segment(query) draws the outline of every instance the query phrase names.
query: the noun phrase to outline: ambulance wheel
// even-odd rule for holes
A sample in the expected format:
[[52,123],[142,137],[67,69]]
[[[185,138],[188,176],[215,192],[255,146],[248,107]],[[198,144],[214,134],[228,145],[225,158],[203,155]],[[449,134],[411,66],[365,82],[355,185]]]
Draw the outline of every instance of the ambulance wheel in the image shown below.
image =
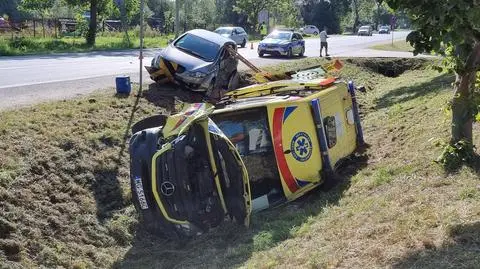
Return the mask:
[[151,128],[162,126],[164,126],[166,122],[167,118],[167,116],[163,115],[155,115],[141,120],[134,124],[131,128],[132,134],[134,134],[140,131]]

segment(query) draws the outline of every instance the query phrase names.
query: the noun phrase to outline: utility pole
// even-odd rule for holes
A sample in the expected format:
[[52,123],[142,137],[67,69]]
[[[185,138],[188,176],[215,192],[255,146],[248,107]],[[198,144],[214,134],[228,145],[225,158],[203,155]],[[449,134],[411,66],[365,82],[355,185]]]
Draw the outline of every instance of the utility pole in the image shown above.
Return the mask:
[[143,44],[144,32],[144,0],[141,0],[140,11],[140,54],[139,52],[140,67],[139,74],[140,72],[139,83],[139,93],[143,92],[142,91],[143,83],[143,48],[144,42]]
[[180,7],[179,0],[175,0],[175,21],[174,25],[175,37],[176,39],[179,35],[179,23],[180,23],[179,19],[179,15]]

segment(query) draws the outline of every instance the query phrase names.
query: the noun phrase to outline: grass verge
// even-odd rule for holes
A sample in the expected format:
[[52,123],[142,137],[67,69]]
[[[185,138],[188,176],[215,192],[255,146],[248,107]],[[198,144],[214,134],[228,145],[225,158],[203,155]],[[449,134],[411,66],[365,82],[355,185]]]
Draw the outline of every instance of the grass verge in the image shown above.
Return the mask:
[[[414,70],[405,70],[393,77],[386,77],[372,63],[357,59],[346,61],[343,77],[368,86],[367,93],[359,95],[366,141],[370,145],[365,154],[357,155],[339,172],[344,181],[329,192],[316,191],[298,201],[254,215],[250,229],[228,223],[192,241],[181,243],[171,242],[145,234],[137,223],[135,211],[131,205],[128,178],[128,157],[125,151],[125,133],[135,101],[131,98],[120,98],[107,93],[61,102],[55,102],[18,110],[0,113],[0,237],[0,263],[5,266],[35,268],[41,266],[75,268],[105,267],[128,268],[222,268],[236,267],[259,268],[475,268],[480,261],[478,250],[480,243],[480,195],[479,178],[475,171],[465,168],[454,174],[447,174],[431,161],[442,151],[435,144],[448,137],[449,122],[442,110],[451,95],[452,76],[425,69],[429,62],[411,65]],[[176,99],[172,97],[155,98],[153,87],[141,98],[134,121],[156,112],[167,113],[175,107]],[[275,71],[302,67],[302,61],[269,69]],[[308,60],[304,65],[313,66],[324,60]],[[475,141],[480,141],[476,125]]]
[[[70,52],[82,52],[97,51],[112,50],[131,49],[140,48],[139,39],[133,36],[130,39],[130,43],[120,36],[97,36],[95,46],[88,46],[85,42],[84,38],[65,37],[57,39],[53,38],[18,38],[0,37],[0,56],[16,56],[23,55],[44,54]],[[154,48],[165,47],[172,36],[160,36],[156,37],[144,37],[144,48]]]
[[401,41],[394,41],[393,44],[391,42],[387,44],[373,45],[375,46],[370,47],[371,49],[389,51],[396,51],[409,52],[413,52],[414,49],[413,48],[409,43],[403,40],[399,40]]

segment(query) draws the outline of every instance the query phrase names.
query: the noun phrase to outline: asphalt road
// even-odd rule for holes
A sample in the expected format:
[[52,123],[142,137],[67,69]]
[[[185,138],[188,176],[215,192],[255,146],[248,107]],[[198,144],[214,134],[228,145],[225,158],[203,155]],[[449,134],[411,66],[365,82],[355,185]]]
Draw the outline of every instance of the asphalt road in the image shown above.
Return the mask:
[[[134,83],[139,81],[139,66],[138,51],[130,50],[128,51],[114,51],[83,53],[74,53],[36,56],[0,57],[0,109],[6,109],[26,105],[43,101],[63,99],[90,93],[96,90],[114,87],[115,83],[115,77],[119,75],[129,75]],[[392,35],[374,35],[369,37],[347,36],[330,36],[329,41],[329,54],[334,57],[412,57],[412,53],[376,51],[367,48],[373,45],[390,42]],[[253,51],[248,44],[247,48],[240,48],[238,52],[258,66],[262,66],[274,64],[288,60],[281,57],[275,57],[258,58],[255,43]],[[319,39],[306,39],[306,57],[318,57],[320,44]],[[152,57],[159,50],[147,49],[144,55],[144,65],[148,65]],[[404,39],[409,32],[395,32],[394,39]],[[144,81],[149,82],[149,79],[144,69]],[[238,68],[247,69],[243,64]]]

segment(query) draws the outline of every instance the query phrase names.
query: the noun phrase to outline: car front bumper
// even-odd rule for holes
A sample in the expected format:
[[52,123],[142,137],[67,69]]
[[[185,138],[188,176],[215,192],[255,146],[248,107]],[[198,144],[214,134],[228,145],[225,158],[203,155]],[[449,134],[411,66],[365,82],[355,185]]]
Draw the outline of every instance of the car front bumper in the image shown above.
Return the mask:
[[157,66],[145,66],[145,68],[148,72],[150,74],[150,78],[156,82],[161,84],[164,83],[174,83],[182,86],[192,91],[197,91],[202,92],[207,91],[213,78],[214,78],[216,73],[212,72],[203,77],[194,77],[189,75],[189,72],[179,68],[179,66],[173,62],[169,62],[171,65],[171,71],[164,65],[158,64],[159,60],[154,63],[159,65]]
[[288,46],[284,47],[278,46],[273,47],[269,46],[263,46],[258,48],[258,53],[262,52],[266,54],[271,54],[286,55],[288,54],[289,48]]

